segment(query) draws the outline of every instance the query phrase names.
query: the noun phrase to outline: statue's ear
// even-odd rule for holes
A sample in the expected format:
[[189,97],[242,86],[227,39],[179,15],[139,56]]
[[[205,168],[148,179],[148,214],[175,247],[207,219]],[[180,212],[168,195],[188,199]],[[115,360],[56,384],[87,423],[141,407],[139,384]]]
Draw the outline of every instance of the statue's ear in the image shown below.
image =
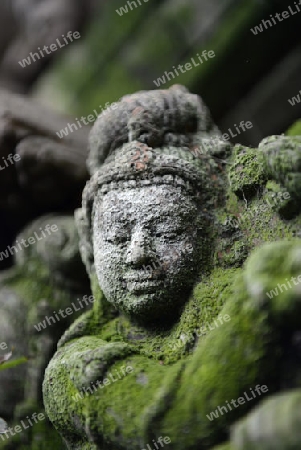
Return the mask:
[[79,248],[82,259],[90,278],[95,271],[94,266],[94,257],[92,235],[91,224],[90,211],[86,208],[80,208],[75,211],[75,221],[77,228],[79,236]]

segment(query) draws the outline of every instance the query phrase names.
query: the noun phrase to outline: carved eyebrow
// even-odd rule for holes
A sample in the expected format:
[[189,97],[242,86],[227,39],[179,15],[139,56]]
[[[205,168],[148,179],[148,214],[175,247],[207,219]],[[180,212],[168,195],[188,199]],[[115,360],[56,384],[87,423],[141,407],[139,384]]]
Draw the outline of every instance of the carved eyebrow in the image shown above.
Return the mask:
[[159,233],[166,232],[172,232],[170,233],[180,232],[186,230],[187,227],[182,223],[178,223],[174,222],[172,223],[168,223],[167,227],[166,224],[167,223],[158,223],[157,228],[156,226],[155,232],[161,232]]
[[170,214],[170,213],[166,212],[165,214],[160,214],[160,216],[155,219],[155,224],[162,224],[170,226],[177,225],[175,226],[180,226],[186,222],[187,220],[185,216],[186,215],[175,213]]
[[100,218],[103,218],[103,221],[106,222],[111,222],[116,223],[118,220],[118,223],[125,222],[127,218],[128,217],[124,214],[125,213],[120,211],[112,212],[105,211],[105,212],[100,215]]

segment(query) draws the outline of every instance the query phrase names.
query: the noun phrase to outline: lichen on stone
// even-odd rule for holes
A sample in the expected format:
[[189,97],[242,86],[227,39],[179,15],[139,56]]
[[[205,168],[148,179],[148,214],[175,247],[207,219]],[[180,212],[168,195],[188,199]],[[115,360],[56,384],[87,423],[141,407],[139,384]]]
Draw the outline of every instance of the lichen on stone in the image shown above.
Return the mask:
[[[70,449],[133,449],[139,450],[161,435],[170,436],[172,450],[195,449],[235,450],[233,442],[228,443],[230,426],[256,406],[259,398],[213,420],[207,419],[210,413],[258,383],[268,385],[270,396],[283,388],[296,387],[299,377],[298,365],[291,357],[299,324],[299,287],[270,299],[266,293],[301,269],[300,250],[300,208],[297,204],[299,180],[290,161],[298,160],[298,139],[283,141],[282,136],[265,141],[256,149],[225,145],[206,108],[200,100],[177,85],[173,89],[139,93],[123,98],[112,115],[99,117],[91,134],[89,166],[92,177],[85,188],[82,207],[76,214],[82,256],[88,272],[95,301],[92,310],[79,318],[61,338],[58,348],[45,373],[44,400],[48,416]],[[124,367],[132,367],[130,373],[109,384],[110,377],[122,373]],[[205,152],[200,147],[202,140],[212,143]],[[281,370],[282,361],[288,361],[289,371]],[[268,450],[259,443],[257,450]],[[290,148],[289,158],[284,152]]]

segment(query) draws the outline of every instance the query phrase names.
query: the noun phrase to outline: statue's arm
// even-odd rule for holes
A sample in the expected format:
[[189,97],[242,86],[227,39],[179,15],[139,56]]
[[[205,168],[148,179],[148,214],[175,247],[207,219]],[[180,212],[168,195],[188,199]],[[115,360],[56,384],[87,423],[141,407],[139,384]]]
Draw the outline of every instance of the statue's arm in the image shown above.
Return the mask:
[[[268,312],[270,321],[273,325],[274,330],[278,330],[279,341],[283,332],[287,340],[290,335],[292,342],[296,342],[296,347],[291,347],[290,352],[294,354],[295,366],[286,366],[285,361],[279,364],[277,372],[285,373],[286,379],[285,385],[289,387],[300,387],[300,372],[298,360],[298,340],[300,335],[301,285],[301,265],[300,261],[301,245],[300,238],[295,240],[270,243],[253,253],[249,260],[245,276],[246,286],[254,301]],[[298,388],[276,394],[268,398],[264,398],[260,404],[244,418],[233,425],[231,435],[231,444],[238,450],[260,450],[275,449],[287,450],[300,447],[301,435],[301,417],[300,413],[301,399],[301,390]],[[287,384],[290,379],[291,385]]]
[[[51,361],[46,371],[43,387],[45,408],[49,418],[63,437],[69,448],[75,448],[91,450],[102,448],[99,435],[106,441],[114,441],[113,435],[118,436],[118,443],[122,438],[126,429],[130,429],[129,433],[137,444],[137,448],[141,448],[144,423],[143,415],[145,410],[154,401],[159,389],[170,393],[170,380],[177,377],[181,364],[173,367],[163,365],[142,355],[137,355],[129,345],[119,342],[108,343],[97,337],[87,336],[72,341],[60,348]],[[91,420],[97,410],[98,414],[96,421],[98,429],[91,432],[96,423]],[[122,429],[118,430],[122,422]]]
[[274,449],[289,450],[293,448],[300,448],[301,434],[301,416],[300,412],[301,400],[301,389],[295,390],[275,395],[265,401],[260,405],[245,418],[241,420],[233,427],[231,435],[231,441],[237,450],[244,450],[246,447],[249,450],[264,450],[272,448]]
[[[233,287],[233,292],[222,311],[220,316],[230,315],[230,321],[215,328],[204,338],[200,340],[193,354],[186,359],[172,403],[164,415],[154,413],[150,421],[149,428],[168,433],[172,439],[177,439],[177,448],[188,448],[196,442],[208,444],[213,436],[212,446],[218,439],[227,438],[225,433],[229,426],[242,417],[259,402],[263,404],[261,415],[263,422],[273,424],[269,439],[273,442],[278,434],[285,450],[285,442],[289,443],[289,430],[297,430],[300,416],[297,410],[301,403],[300,394],[293,394],[285,400],[291,417],[283,428],[277,425],[283,414],[280,397],[270,404],[268,399],[278,388],[285,371],[280,369],[287,350],[284,343],[289,335],[293,337],[301,327],[301,276],[301,265],[300,261],[301,247],[300,238],[289,241],[280,241],[267,244],[253,252],[246,265]],[[254,450],[265,450],[272,447],[256,446],[259,441],[254,434]],[[299,387],[300,380],[299,370],[297,366],[292,376]],[[243,429],[251,434],[252,428],[251,419],[247,420]],[[247,437],[242,443],[238,450],[245,449],[251,438]],[[264,436],[264,424],[260,433]],[[274,422],[273,415],[279,417]]]
[[[67,441],[73,443],[88,435],[92,446],[101,435],[105,441],[131,442],[131,448],[141,449],[156,436],[168,436],[173,443],[173,449],[189,448],[189,442],[208,442],[208,436],[217,436],[216,431],[223,429],[237,416],[230,414],[212,422],[206,417],[220,405],[233,398],[238,398],[242,392],[254,384],[254,380],[258,377],[253,364],[260,370],[259,360],[264,357],[266,324],[264,319],[247,311],[242,311],[240,300],[231,302],[224,312],[231,316],[231,321],[210,333],[204,340],[200,341],[197,348],[193,354],[173,365],[167,365],[140,354],[135,354],[131,347],[120,342],[108,343],[96,337],[84,337],[70,342],[59,350],[51,362],[46,372],[44,384],[44,394],[46,410],[51,420]],[[93,393],[84,394],[82,399],[79,394],[87,391],[90,383]],[[91,432],[97,422],[97,431]],[[99,386],[95,388],[97,381],[101,381]]]
[[[284,315],[289,325],[298,325],[299,296],[297,287],[285,295],[269,298],[266,294],[266,289],[271,289],[281,276],[287,277],[284,267],[293,267],[293,272],[299,272],[298,260],[292,265],[295,256],[299,254],[296,242],[271,244],[259,250],[251,259],[235,284],[232,296],[225,305],[221,315],[230,315],[230,321],[214,329],[205,337],[201,339],[193,353],[174,364],[169,365],[136,353],[130,345],[120,342],[108,343],[94,336],[87,336],[72,340],[60,348],[47,369],[44,384],[44,395],[47,414],[60,432],[72,443],[89,435],[89,443],[98,445],[99,435],[106,442],[131,443],[131,448],[139,449],[158,436],[168,436],[173,443],[173,450],[193,447],[194,443],[210,445],[227,438],[226,431],[233,423],[274,391],[274,386],[270,385],[271,374],[275,371],[278,363],[279,353],[269,351],[269,347],[279,335]],[[81,397],[77,395],[99,380],[101,385],[90,394]],[[257,394],[253,401],[251,392],[258,385],[267,385],[268,393]],[[275,276],[271,262],[279,254],[283,262],[283,269],[275,262]],[[238,397],[246,398],[245,393],[252,399],[238,405]],[[278,245],[287,247],[279,251]],[[223,415],[219,409],[225,406]],[[212,412],[219,415],[213,417]]]

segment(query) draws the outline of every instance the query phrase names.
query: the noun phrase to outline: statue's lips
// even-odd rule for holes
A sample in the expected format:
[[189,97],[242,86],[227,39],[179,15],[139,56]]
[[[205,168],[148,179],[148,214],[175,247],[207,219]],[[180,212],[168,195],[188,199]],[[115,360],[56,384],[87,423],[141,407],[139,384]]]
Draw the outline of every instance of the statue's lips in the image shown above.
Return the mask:
[[159,279],[152,280],[146,279],[148,280],[135,279],[132,280],[126,280],[126,287],[129,292],[138,293],[142,293],[153,292],[164,285],[164,281]]
[[129,271],[123,278],[123,285],[129,292],[140,293],[155,292],[156,290],[164,285],[164,273],[157,271],[141,271],[138,270],[134,271]]
[[142,281],[136,282],[128,282],[127,284],[127,288],[129,292],[133,292],[137,293],[141,292],[145,293],[149,292],[153,292],[163,285],[164,284],[162,280],[157,280],[159,281],[154,281],[140,282]]

